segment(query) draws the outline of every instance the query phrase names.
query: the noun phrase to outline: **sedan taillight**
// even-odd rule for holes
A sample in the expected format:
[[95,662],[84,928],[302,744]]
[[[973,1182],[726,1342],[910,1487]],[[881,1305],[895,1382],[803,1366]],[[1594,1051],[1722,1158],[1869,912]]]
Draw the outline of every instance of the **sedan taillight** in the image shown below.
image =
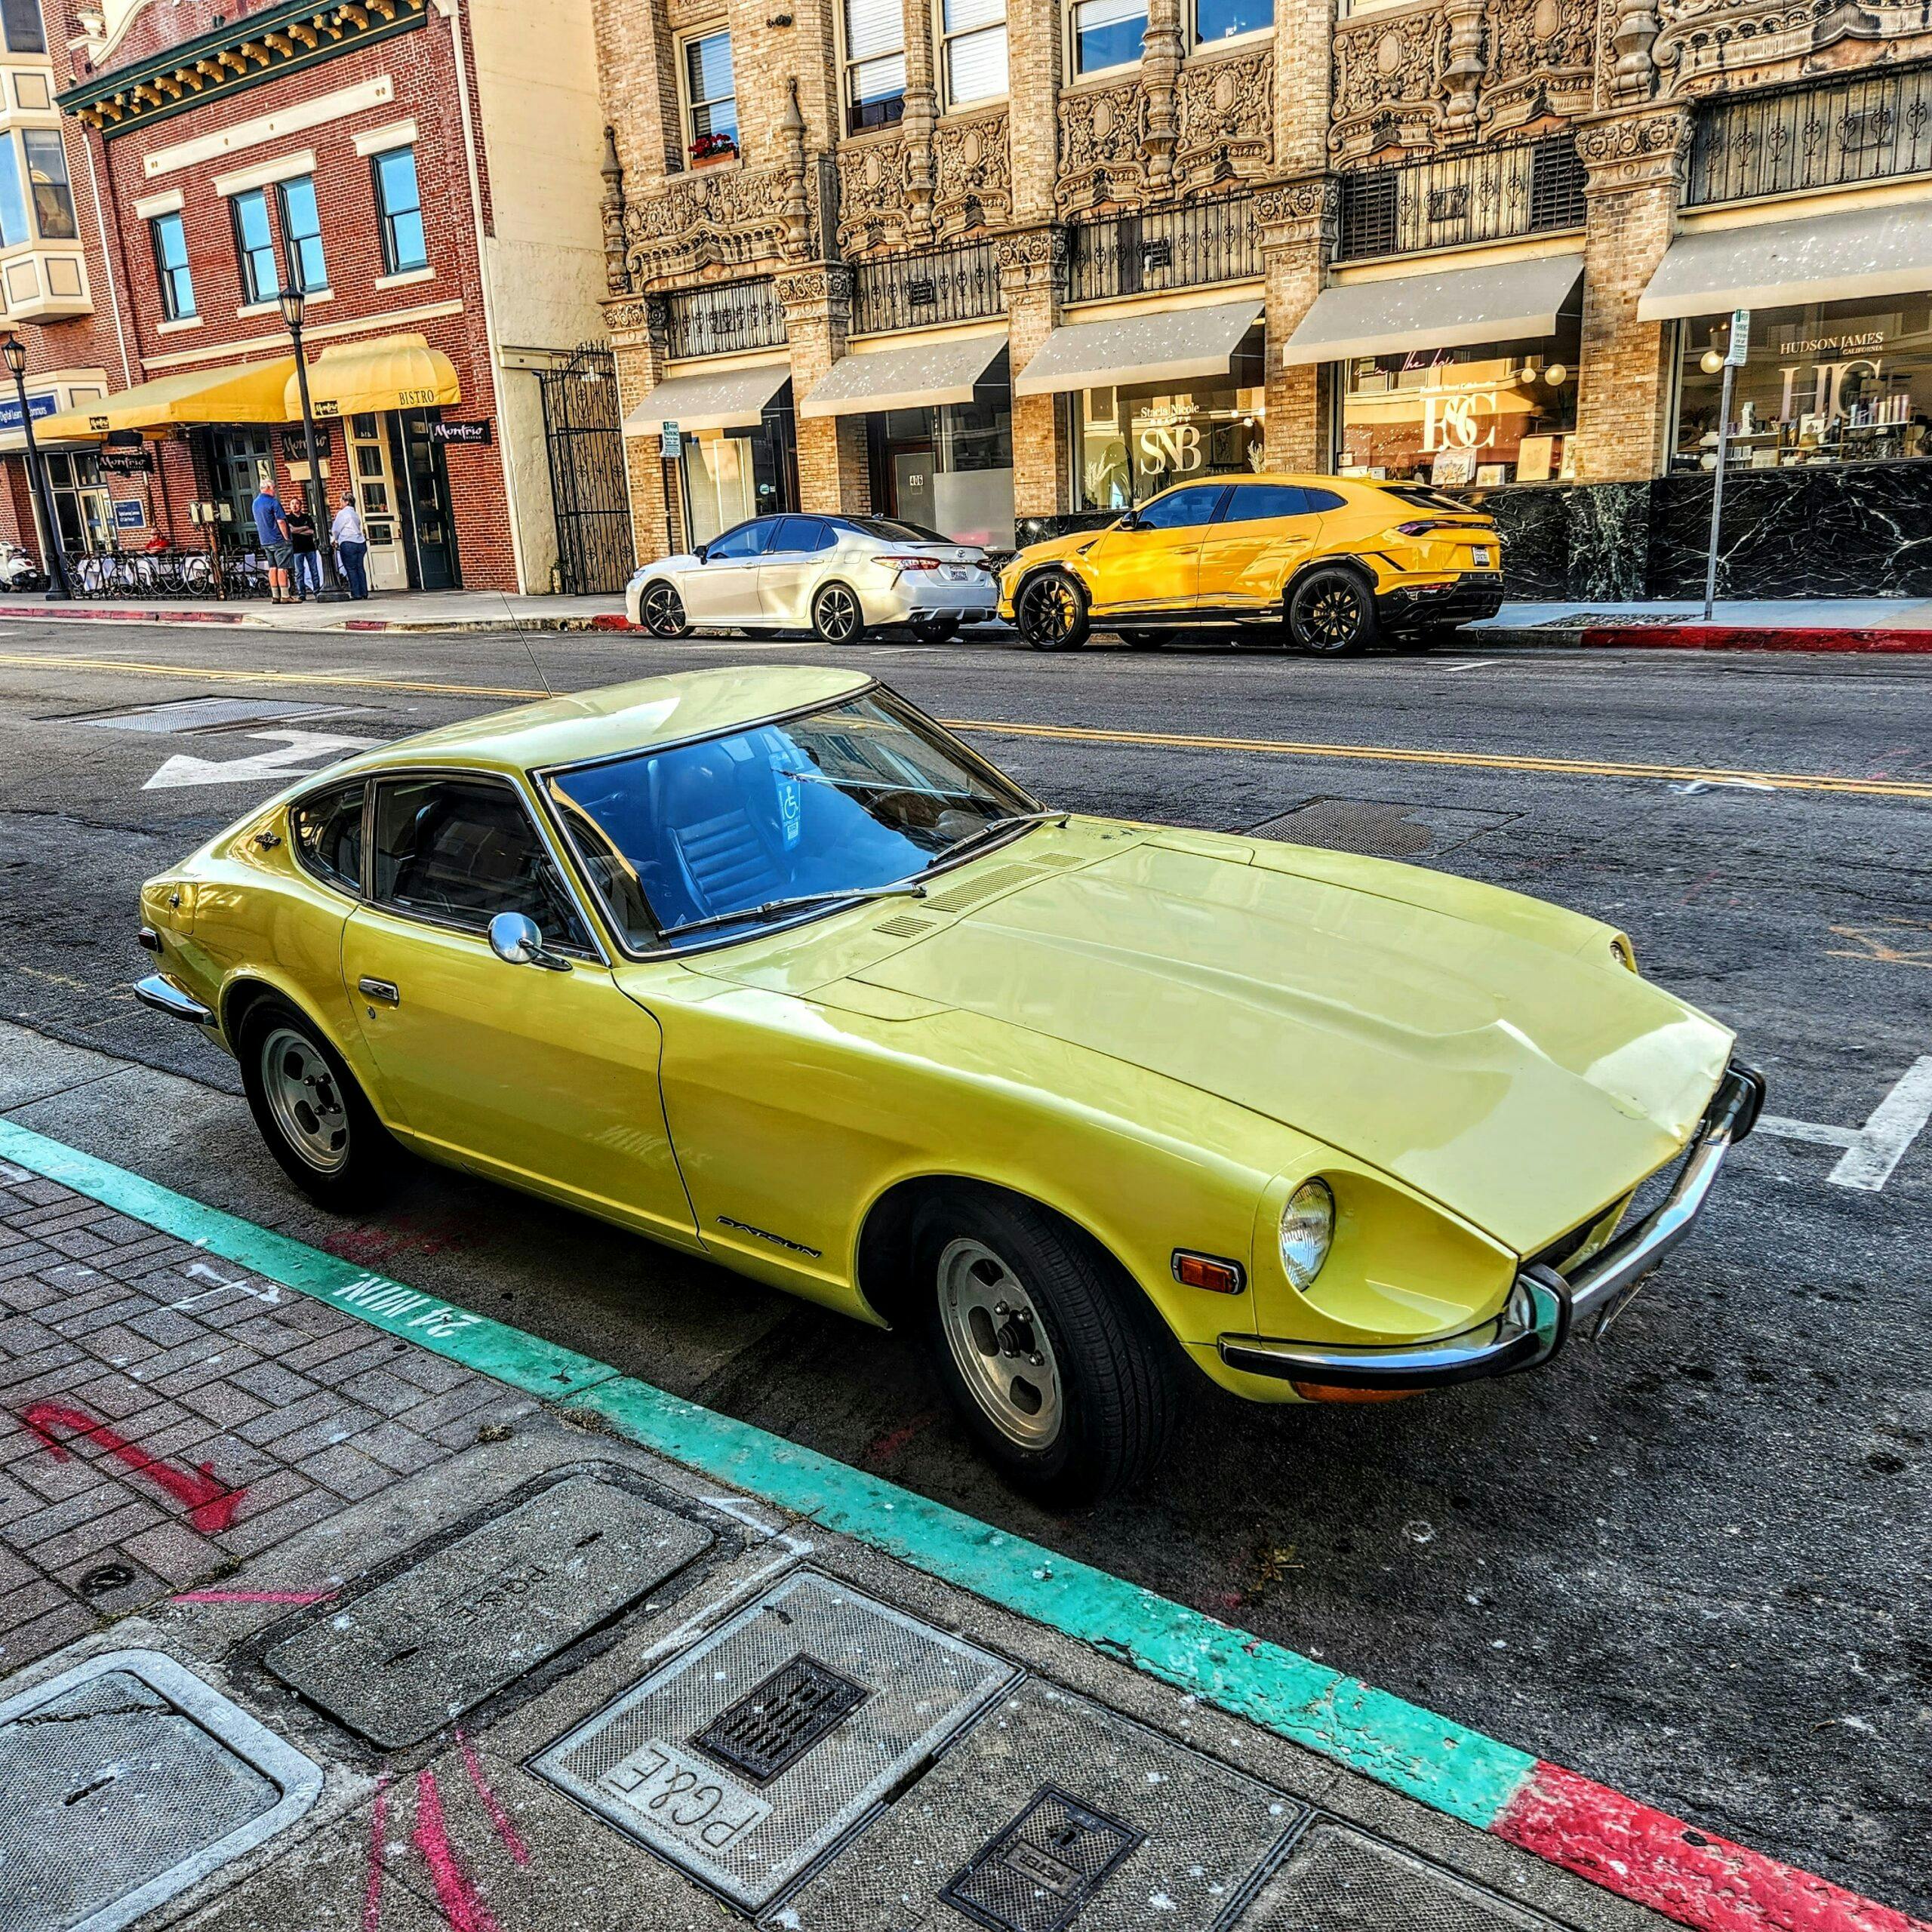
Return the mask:
[[921,555],[881,555],[874,560],[881,566],[903,571],[936,571],[941,566],[939,559]]

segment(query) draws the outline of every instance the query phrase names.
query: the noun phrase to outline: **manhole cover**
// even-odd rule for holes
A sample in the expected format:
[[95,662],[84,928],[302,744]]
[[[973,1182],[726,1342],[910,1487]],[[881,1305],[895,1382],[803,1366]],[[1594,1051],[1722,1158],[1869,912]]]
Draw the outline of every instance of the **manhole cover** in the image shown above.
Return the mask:
[[[686,1654],[653,1674],[532,1761],[532,1769],[669,1860],[748,1909],[758,1910],[972,1717],[1016,1672],[1004,1661],[828,1579],[808,1572],[785,1580]],[[723,1740],[740,1751],[735,1761],[718,1747]]]
[[350,714],[361,707],[261,699],[207,697],[63,717],[57,721],[155,734],[202,734]]
[[1207,1932],[1232,1922],[1307,1814],[1300,1803],[1247,1776],[1073,1694],[1029,1679],[995,1705],[888,1810],[862,1830],[764,1923],[807,1932],[899,1932],[908,1925],[954,1926],[958,1915],[996,1932],[1105,1932],[1158,1925],[1162,1932]]
[[322,1787],[321,1769],[165,1655],[133,1650],[97,1657],[0,1705],[0,1925],[10,1932],[115,1932],[306,1814]]
[[1437,856],[1510,821],[1519,814],[1472,809],[1321,798],[1251,827],[1251,835],[1386,858],[1416,860]]
[[1350,1826],[1321,1820],[1306,1833],[1289,1859],[1264,1887],[1243,1923],[1243,1932],[1409,1932],[1420,1926],[1433,1932],[1555,1932],[1554,1922]]
[[590,1475],[577,1475],[429,1555],[267,1651],[268,1668],[318,1706],[380,1747],[392,1750],[420,1742],[619,1612],[693,1560],[713,1540],[706,1530],[614,1484]]

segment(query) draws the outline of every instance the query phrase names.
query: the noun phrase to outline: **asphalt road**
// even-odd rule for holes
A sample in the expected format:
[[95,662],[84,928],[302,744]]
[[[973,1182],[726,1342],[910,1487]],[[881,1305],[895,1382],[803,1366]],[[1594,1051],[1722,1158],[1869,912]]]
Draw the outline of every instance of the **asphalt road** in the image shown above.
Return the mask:
[[[0,1017],[104,1054],[86,1086],[40,1073],[32,1035],[0,1033],[0,1109],[192,1193],[294,1232],[1147,1584],[1898,1906],[1932,1912],[1932,1620],[1927,1620],[1932,1130],[1914,1137],[1909,1081],[1889,1109],[1898,1161],[1881,1189],[1835,1183],[1841,1148],[1761,1134],[1740,1154],[1700,1234],[1597,1346],[1575,1346],[1547,1372],[1398,1405],[1260,1411],[1200,1389],[1164,1475],[1145,1492],[1074,1520],[1046,1520],[982,1473],[913,1349],[543,1206],[449,1175],[425,1172],[368,1223],[326,1223],[292,1195],[253,1138],[231,1066],[195,1036],[132,1003],[137,884],[331,749],[261,732],[382,740],[492,707],[537,680],[515,637],[281,635],[62,623],[0,627]],[[1859,1129],[1932,1046],[1932,660],[1473,651],[1335,665],[1211,649],[1041,657],[1012,647],[876,645],[847,653],[943,717],[1031,728],[975,739],[1045,798],[1083,810],[1240,828],[1332,800],[1413,811],[1322,810],[1280,836],[1391,837],[1421,862],[1562,900],[1623,924],[1647,971],[1731,1023],[1770,1078],[1775,1114],[1827,1128]],[[531,640],[558,691],[685,665],[826,660],[821,648],[586,635]],[[186,737],[102,714],[222,694],[318,710]],[[1814,781],[1770,790],[1696,777],[1742,770]],[[168,761],[254,759],[252,776],[223,774]]]

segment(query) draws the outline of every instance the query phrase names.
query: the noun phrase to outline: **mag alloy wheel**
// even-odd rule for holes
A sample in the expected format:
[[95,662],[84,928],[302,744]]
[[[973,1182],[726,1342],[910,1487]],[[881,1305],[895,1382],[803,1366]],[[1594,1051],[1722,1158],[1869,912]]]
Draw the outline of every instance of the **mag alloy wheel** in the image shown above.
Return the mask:
[[1373,641],[1377,625],[1373,599],[1366,586],[1352,571],[1328,568],[1312,571],[1293,592],[1288,607],[1288,629],[1294,643],[1300,650],[1314,654],[1343,656],[1360,654]]
[[1006,1262],[978,1240],[963,1237],[949,1242],[940,1256],[938,1291],[940,1324],[951,1356],[967,1391],[984,1416],[1004,1438],[1021,1449],[1039,1451],[1051,1444],[1060,1433],[1064,1407],[1060,1371],[1048,1327],[1033,1309],[1030,1296]]
[[1023,638],[1034,648],[1044,650],[1074,648],[1083,642],[1089,629],[1087,614],[1079,589],[1070,578],[1057,571],[1049,571],[1028,580],[1020,588],[1015,608],[1015,623]]
[[641,614],[645,627],[653,635],[669,638],[681,638],[689,629],[686,611],[675,589],[666,583],[657,582],[648,586],[641,599]]
[[835,583],[824,587],[813,603],[812,611],[814,629],[821,640],[832,645],[843,645],[857,641],[864,633],[863,614],[855,594],[844,585]]
[[343,1169],[351,1155],[350,1123],[347,1107],[332,1069],[311,1041],[291,1028],[278,1026],[263,1035],[258,1060],[263,1098],[275,1126],[291,1151],[319,1174],[332,1175]]

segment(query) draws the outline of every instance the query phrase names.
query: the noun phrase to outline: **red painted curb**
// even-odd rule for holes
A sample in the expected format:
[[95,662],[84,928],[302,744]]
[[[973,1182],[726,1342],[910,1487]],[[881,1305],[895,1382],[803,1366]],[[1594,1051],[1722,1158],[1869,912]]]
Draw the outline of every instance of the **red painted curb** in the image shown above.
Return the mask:
[[237,624],[248,622],[246,613],[186,609],[161,612],[134,608],[58,604],[27,607],[0,605],[0,619],[45,619],[101,622]]
[[1585,647],[1641,648],[1743,651],[1932,654],[1932,630],[1892,628],[1813,628],[1694,623],[1587,626],[1580,635]]
[[1560,1767],[1540,1762],[1492,1829],[1508,1842],[1700,1932],[1932,1932],[1924,1922],[1687,1824]]

